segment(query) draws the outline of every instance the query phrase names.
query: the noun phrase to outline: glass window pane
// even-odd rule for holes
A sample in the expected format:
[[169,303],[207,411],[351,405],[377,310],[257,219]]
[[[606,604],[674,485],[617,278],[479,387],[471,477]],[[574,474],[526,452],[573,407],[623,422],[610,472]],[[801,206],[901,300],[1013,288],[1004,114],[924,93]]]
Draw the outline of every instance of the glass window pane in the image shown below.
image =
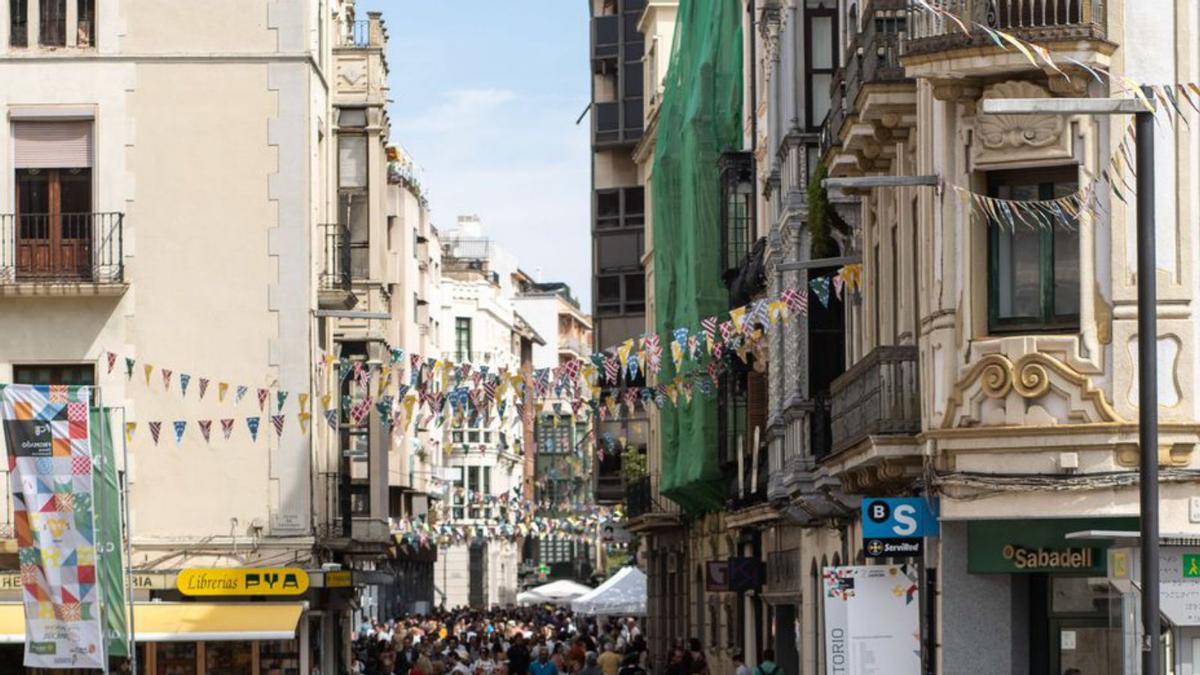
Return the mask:
[[812,116],[809,121],[809,126],[819,126],[824,120],[830,108],[830,88],[832,80],[832,74],[813,74],[811,78],[812,84],[810,91]]
[[811,18],[811,30],[812,44],[810,50],[810,69],[830,69],[834,67],[832,60],[833,16],[819,16]]
[[40,44],[44,46],[66,46],[66,0],[40,0]]
[[597,281],[598,295],[598,302],[605,303],[620,302],[621,298],[620,281],[620,277],[614,276],[608,276],[606,277],[599,277]]
[[1078,230],[1071,227],[1059,225],[1054,229],[1054,312],[1056,316],[1078,315],[1080,303],[1079,276],[1080,258]]
[[997,296],[999,304],[997,311],[998,318],[1041,318],[1041,289],[1040,232],[1024,226],[1018,226],[1014,229],[1003,230],[998,233],[997,270]]
[[9,0],[10,38],[10,45],[14,47],[26,47],[28,43],[27,23],[28,19],[28,0]]
[[339,136],[338,140],[339,158],[339,187],[348,188],[367,188],[367,148],[365,136]]
[[625,275],[625,299],[627,303],[632,302],[643,303],[645,295],[645,279],[643,275],[639,274]]
[[644,214],[644,189],[640,187],[636,188],[626,188],[624,192],[625,196],[625,214]]
[[367,118],[365,109],[359,108],[346,108],[339,110],[338,123],[339,127],[349,127],[360,128],[366,126]]
[[597,248],[600,271],[616,270],[639,266],[642,252],[641,247],[641,233],[634,232],[626,234],[606,234],[597,238]]

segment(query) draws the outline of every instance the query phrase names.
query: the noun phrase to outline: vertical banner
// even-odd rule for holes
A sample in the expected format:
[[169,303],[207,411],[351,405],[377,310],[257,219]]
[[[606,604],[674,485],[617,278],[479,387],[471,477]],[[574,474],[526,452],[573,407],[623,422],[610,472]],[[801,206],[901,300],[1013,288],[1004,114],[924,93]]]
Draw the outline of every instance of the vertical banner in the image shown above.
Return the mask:
[[97,579],[89,407],[91,386],[8,385],[0,389],[0,411],[7,447],[26,624],[25,666],[43,668],[104,668],[106,663]]
[[915,567],[903,565],[880,565],[876,566],[827,567],[822,570],[825,621],[826,671],[828,675],[867,675],[884,672],[894,675],[921,675],[921,663],[919,581]]
[[97,531],[97,547],[96,564],[101,593],[106,650],[108,656],[129,657],[129,639],[123,569],[122,503],[115,454],[110,410],[93,408],[90,413],[91,438]]

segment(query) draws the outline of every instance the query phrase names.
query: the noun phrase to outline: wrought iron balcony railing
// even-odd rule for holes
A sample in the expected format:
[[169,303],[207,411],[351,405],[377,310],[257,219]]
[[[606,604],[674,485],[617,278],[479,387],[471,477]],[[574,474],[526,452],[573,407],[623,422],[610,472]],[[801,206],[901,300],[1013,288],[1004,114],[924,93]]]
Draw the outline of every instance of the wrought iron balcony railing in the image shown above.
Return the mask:
[[659,491],[658,476],[654,475],[649,475],[626,484],[626,516],[631,519],[653,514],[679,515],[679,506],[674,502],[662,496]]
[[113,212],[92,213],[28,214],[0,214],[0,284],[32,282],[41,283],[84,283],[119,284],[124,282],[123,251],[123,213]]
[[913,346],[885,346],[877,348],[831,383],[832,409],[832,452],[839,452],[875,435],[911,435],[920,431],[920,400],[917,347]]
[[901,44],[904,55],[930,53],[961,48],[995,45],[994,39],[975,24],[1004,31],[1031,42],[1048,42],[1064,40],[1105,40],[1107,36],[1104,0],[925,0],[930,4],[951,14],[962,22],[966,30],[951,18],[930,11],[916,0],[908,0],[907,16],[908,34]]

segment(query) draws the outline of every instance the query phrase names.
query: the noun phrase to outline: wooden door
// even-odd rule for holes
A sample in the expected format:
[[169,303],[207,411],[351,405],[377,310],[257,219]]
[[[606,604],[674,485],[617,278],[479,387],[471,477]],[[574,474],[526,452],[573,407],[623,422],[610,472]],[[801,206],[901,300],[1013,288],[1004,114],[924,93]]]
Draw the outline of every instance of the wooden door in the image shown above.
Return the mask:
[[92,221],[90,168],[74,169],[22,169],[17,172],[16,266],[18,279],[85,279],[91,276]]

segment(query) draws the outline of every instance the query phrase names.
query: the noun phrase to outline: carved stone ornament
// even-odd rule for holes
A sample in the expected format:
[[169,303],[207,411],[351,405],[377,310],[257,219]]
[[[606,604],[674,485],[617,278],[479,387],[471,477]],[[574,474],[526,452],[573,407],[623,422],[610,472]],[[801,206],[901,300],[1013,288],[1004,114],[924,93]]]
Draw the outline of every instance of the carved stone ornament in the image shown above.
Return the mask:
[[[1057,115],[991,115],[981,114],[976,117],[975,131],[976,141],[972,146],[974,162],[978,165],[993,165],[1005,163],[1063,159],[1071,159],[1067,117]],[[1008,81],[991,85],[983,93],[981,99],[1050,98],[1049,92],[1040,86],[1024,81]]]
[[[956,385],[941,428],[1021,423],[1032,426],[1048,424],[1066,424],[1086,422],[1118,422],[1122,421],[1101,390],[1094,387],[1090,379],[1059,360],[1044,353],[1037,352],[1023,355],[1014,362],[1002,354],[990,354],[978,360]],[[1060,398],[1062,404],[1052,409],[1065,411],[1065,417],[1051,416],[1044,397]]]

